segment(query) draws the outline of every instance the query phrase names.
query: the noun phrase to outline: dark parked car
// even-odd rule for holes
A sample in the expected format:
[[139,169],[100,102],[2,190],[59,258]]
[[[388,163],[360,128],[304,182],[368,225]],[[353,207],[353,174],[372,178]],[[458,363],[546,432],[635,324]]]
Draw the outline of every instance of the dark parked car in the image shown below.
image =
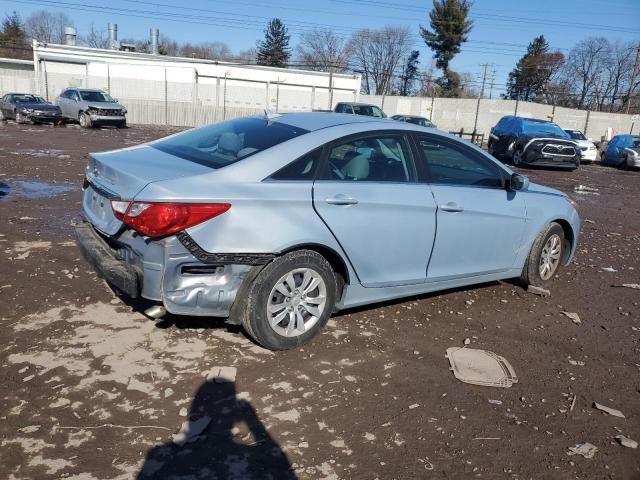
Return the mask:
[[514,116],[504,116],[491,130],[488,147],[489,154],[499,157],[505,157],[511,160],[514,165],[530,165],[576,169],[580,163],[580,150],[569,134],[556,124],[545,120],[533,119]]
[[383,112],[381,108],[375,105],[371,104],[352,102],[340,102],[335,106],[334,112],[339,113],[343,113],[367,116],[382,118],[387,118],[387,115]]
[[627,169],[636,168],[640,168],[640,135],[623,134],[615,136],[609,141],[606,149],[602,157],[603,163],[616,166]]
[[18,123],[25,123],[29,122],[38,123],[43,123],[47,122],[58,123],[62,122],[62,115],[59,107],[51,104],[41,97],[33,94],[13,93],[9,93],[0,98],[0,120],[13,119]]
[[107,93],[100,90],[92,89],[66,88],[55,101],[61,108],[63,116],[68,119],[78,121],[83,128],[90,128],[95,126],[110,125],[120,128],[126,128],[126,109]]
[[435,124],[434,124],[428,119],[424,117],[419,116],[405,115],[395,115],[391,117],[393,120],[402,121],[414,124],[425,127],[433,128],[437,128]]

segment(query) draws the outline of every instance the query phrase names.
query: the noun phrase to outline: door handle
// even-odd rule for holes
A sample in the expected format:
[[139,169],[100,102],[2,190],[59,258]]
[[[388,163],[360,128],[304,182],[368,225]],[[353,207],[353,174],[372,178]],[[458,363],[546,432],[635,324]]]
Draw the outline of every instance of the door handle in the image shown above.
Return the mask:
[[351,205],[355,205],[359,201],[347,195],[343,194],[338,194],[331,197],[325,198],[325,202],[330,205],[336,205],[340,206]]
[[441,210],[448,212],[460,212],[464,211],[464,208],[455,202],[449,202],[440,206]]

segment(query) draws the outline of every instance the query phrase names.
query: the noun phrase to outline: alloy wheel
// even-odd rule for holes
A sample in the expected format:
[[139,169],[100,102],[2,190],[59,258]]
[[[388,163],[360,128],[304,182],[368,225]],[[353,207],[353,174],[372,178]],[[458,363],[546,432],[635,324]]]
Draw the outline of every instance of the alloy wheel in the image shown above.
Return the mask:
[[325,309],[327,297],[327,289],[326,284],[321,275],[313,269],[307,268],[297,268],[282,276],[275,284],[269,296],[267,307],[267,316],[270,326],[277,334],[287,337],[295,337],[301,335],[313,327],[319,320]]
[[522,157],[522,151],[518,149],[518,150],[515,151],[513,155],[513,164],[516,165],[520,165]]
[[550,279],[555,273],[560,262],[561,251],[562,249],[560,235],[555,234],[550,236],[544,246],[540,256],[539,271],[541,279],[545,281]]

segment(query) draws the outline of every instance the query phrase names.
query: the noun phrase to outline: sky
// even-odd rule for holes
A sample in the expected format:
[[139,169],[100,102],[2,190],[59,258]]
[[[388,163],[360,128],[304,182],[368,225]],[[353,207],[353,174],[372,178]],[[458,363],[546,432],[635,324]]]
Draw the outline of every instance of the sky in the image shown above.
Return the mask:
[[[251,48],[263,37],[264,27],[270,18],[279,17],[289,29],[292,47],[297,44],[300,34],[318,27],[331,27],[339,35],[348,37],[353,31],[364,28],[375,29],[390,25],[407,26],[411,33],[411,48],[420,50],[421,69],[432,65],[432,54],[419,35],[420,25],[429,26],[428,14],[433,3],[429,0],[254,0],[113,0],[104,3],[91,0],[0,0],[0,14],[16,10],[24,19],[37,10],[62,11],[73,19],[79,34],[84,34],[92,21],[97,28],[107,30],[107,22],[118,23],[119,38],[148,38],[150,27],[158,27],[161,33],[179,42],[223,41],[234,53]],[[470,73],[478,83],[482,76],[483,64],[489,64],[488,73],[496,72],[494,95],[503,92],[508,73],[523,54],[527,45],[535,36],[543,34],[553,48],[566,54],[575,43],[590,36],[603,36],[612,41],[640,43],[640,0],[540,0],[528,2],[509,0],[475,0],[471,12],[474,25],[468,41],[450,65],[455,71]]]

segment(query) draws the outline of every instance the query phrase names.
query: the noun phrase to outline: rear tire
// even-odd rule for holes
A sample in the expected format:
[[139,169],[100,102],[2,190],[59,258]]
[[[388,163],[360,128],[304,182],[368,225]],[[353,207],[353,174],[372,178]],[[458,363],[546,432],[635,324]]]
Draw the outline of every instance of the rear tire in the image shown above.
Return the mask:
[[89,115],[88,115],[82,111],[79,115],[79,122],[81,127],[84,128],[92,128],[93,125]]
[[538,235],[534,241],[530,252],[523,269],[521,276],[522,282],[526,285],[531,285],[539,287],[544,287],[550,282],[560,269],[565,247],[565,238],[564,231],[558,223],[552,222],[545,227]]
[[239,299],[243,303],[241,316],[243,327],[249,336],[262,346],[271,350],[283,350],[295,348],[308,342],[320,332],[330,317],[336,301],[336,279],[330,263],[319,253],[309,250],[298,250],[277,258],[263,269],[257,276],[248,290],[247,298]]

